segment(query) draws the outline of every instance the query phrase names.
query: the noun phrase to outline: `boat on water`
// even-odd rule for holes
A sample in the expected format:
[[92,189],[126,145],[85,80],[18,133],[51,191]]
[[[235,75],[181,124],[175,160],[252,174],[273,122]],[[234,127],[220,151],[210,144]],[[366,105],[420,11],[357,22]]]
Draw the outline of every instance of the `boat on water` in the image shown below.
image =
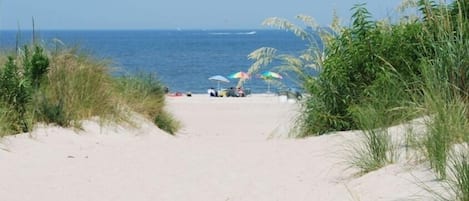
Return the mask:
[[249,32],[212,32],[208,34],[215,35],[254,35],[258,33],[255,31],[251,31]]

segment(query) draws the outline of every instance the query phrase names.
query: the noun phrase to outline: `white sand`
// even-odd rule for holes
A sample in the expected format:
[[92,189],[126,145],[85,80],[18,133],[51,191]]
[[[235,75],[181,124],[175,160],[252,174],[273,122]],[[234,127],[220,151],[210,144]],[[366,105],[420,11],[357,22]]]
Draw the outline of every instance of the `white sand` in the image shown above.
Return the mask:
[[149,122],[142,120],[142,128],[136,129],[117,126],[100,127],[93,120],[84,124],[84,131],[76,133],[72,130],[53,127],[39,128],[29,136],[25,134],[4,138],[0,146],[0,201],[35,201],[39,200],[56,201],[196,201],[223,201],[246,200],[250,201],[355,200],[365,201],[386,200],[428,200],[428,193],[420,187],[422,182],[432,185],[433,175],[421,165],[411,166],[402,161],[360,177],[354,176],[355,170],[347,169],[345,145],[356,139],[356,132],[345,132],[304,139],[285,139],[297,108],[296,104],[280,101],[279,96],[257,95],[245,98],[211,98],[204,95],[197,95],[193,97],[168,97],[168,108],[184,125],[176,138],[165,134]]

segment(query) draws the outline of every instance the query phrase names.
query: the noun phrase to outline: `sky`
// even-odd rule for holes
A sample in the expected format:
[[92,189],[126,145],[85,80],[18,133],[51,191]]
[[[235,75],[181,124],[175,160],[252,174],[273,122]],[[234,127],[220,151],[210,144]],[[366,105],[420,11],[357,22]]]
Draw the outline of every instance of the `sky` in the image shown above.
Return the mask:
[[396,16],[396,8],[402,0],[294,0],[0,0],[0,30],[6,30],[31,29],[33,16],[37,29],[44,30],[52,29],[67,30],[88,29],[86,30],[121,29],[257,29],[268,28],[261,25],[262,21],[269,17],[280,17],[294,21],[295,15],[302,14],[312,16],[320,25],[327,25],[331,23],[333,11],[336,10],[344,25],[348,25],[351,15],[350,8],[357,3],[367,3],[368,10],[378,19]]

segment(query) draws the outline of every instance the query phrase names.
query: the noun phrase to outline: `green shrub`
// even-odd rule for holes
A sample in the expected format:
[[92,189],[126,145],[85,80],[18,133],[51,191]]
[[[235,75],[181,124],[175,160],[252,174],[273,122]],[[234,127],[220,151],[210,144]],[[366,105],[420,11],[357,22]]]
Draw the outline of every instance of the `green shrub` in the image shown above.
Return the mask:
[[38,88],[42,78],[44,77],[48,70],[49,66],[49,59],[42,48],[41,46],[35,45],[33,54],[31,56],[30,54],[28,46],[24,46],[24,51],[23,64],[25,73],[25,77],[29,79],[33,87],[36,89]]
[[49,61],[47,55],[45,54],[40,46],[34,46],[34,52],[31,57],[28,46],[25,46],[23,50],[24,54],[14,58],[9,56],[3,68],[0,72],[0,86],[1,100],[5,116],[3,118],[5,125],[3,130],[9,134],[30,131],[33,121],[33,111],[31,103],[35,94],[37,93],[37,88],[41,79],[47,71],[49,66]]
[[11,116],[7,117],[10,122],[11,131],[18,133],[19,132],[28,132],[30,129],[28,118],[28,107],[30,103],[31,95],[32,92],[29,81],[23,77],[15,61],[12,57],[8,57],[8,60],[4,67],[0,73],[0,93],[2,94],[1,99],[7,110],[11,110],[14,112],[9,112]]
[[[311,96],[307,101],[301,124],[305,132],[300,136],[323,134],[328,132],[355,129],[359,128],[350,111],[355,105],[365,105],[369,92],[375,88],[382,88],[380,95],[384,92],[392,92],[395,88],[387,90],[387,83],[379,80],[385,77],[389,79],[397,79],[393,82],[399,82],[402,89],[399,93],[405,96],[396,96],[393,101],[388,102],[387,109],[398,108],[404,108],[400,104],[412,101],[406,91],[412,91],[419,87],[415,83],[413,75],[420,74],[418,66],[418,56],[421,48],[419,44],[420,40],[418,34],[421,28],[421,24],[405,24],[391,25],[381,22],[371,21],[371,15],[361,4],[353,8],[355,12],[352,18],[352,27],[343,29],[335,39],[330,42],[325,52],[327,56],[323,63],[323,67],[316,81],[311,81],[307,89]],[[398,114],[393,122],[400,121]]]

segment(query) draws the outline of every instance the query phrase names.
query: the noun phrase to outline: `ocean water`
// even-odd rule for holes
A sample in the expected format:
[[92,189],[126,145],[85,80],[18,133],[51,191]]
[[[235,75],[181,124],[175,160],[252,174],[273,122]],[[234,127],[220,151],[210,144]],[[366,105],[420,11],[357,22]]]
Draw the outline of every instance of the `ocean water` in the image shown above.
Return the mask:
[[[42,43],[53,49],[57,43],[53,43],[57,38],[65,45],[71,47],[75,46],[99,59],[111,60],[113,67],[117,67],[118,71],[112,73],[116,76],[131,73],[151,73],[156,75],[160,81],[172,91],[199,93],[206,93],[207,88],[218,86],[216,82],[208,80],[209,76],[218,75],[226,76],[239,71],[247,71],[254,61],[248,60],[248,54],[261,47],[273,47],[279,50],[279,53],[298,54],[304,49],[306,43],[289,32],[278,30],[190,30],[186,31],[168,30],[109,31],[56,31],[49,30],[45,31],[36,31]],[[5,49],[14,49],[18,35],[20,44],[27,44],[32,37],[31,31],[0,31],[0,48]],[[262,79],[254,77],[246,82],[245,87],[251,89],[253,93],[262,93],[267,91],[267,85]],[[294,81],[287,75],[280,81],[284,87],[298,88]],[[222,88],[231,87],[237,84],[238,79],[230,79],[230,83],[221,83]],[[267,70],[279,63],[275,63],[263,70]],[[277,86],[272,86],[271,90],[275,91]]]

